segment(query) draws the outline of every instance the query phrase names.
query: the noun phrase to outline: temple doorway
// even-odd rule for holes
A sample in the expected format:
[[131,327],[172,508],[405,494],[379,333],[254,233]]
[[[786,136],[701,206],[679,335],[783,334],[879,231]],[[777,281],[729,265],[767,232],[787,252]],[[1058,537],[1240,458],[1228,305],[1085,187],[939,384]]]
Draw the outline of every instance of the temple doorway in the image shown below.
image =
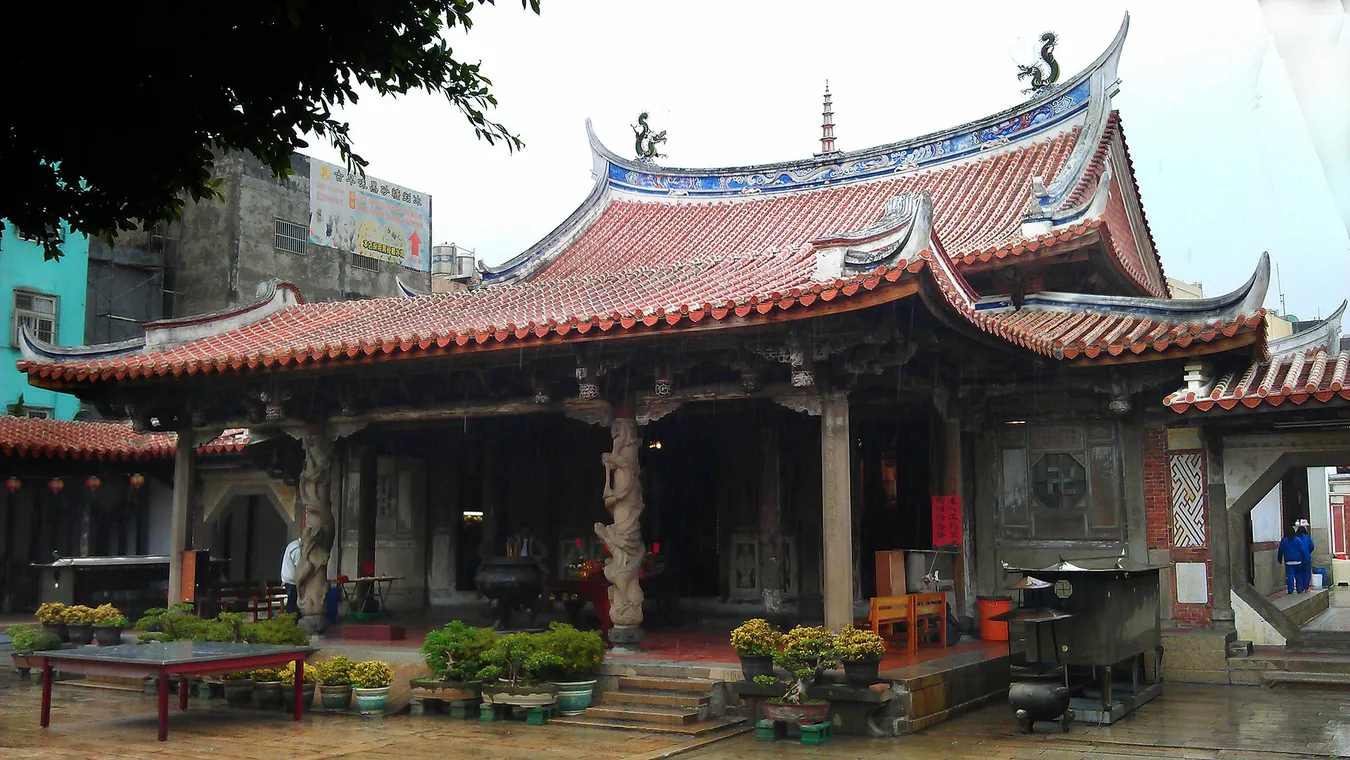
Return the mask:
[[212,580],[216,582],[268,581],[279,582],[282,557],[285,547],[290,540],[288,524],[265,495],[235,495],[215,521],[215,539],[212,544],[212,560],[221,577]]
[[[935,452],[941,451],[941,441],[935,428],[935,414],[931,403],[913,402],[859,406],[854,415],[855,458],[855,550],[858,554],[858,586],[862,599],[877,595],[875,553],[881,550],[932,550],[931,496],[935,495]],[[941,569],[945,577],[950,578],[947,562]],[[925,570],[931,569],[933,557],[929,557]]]

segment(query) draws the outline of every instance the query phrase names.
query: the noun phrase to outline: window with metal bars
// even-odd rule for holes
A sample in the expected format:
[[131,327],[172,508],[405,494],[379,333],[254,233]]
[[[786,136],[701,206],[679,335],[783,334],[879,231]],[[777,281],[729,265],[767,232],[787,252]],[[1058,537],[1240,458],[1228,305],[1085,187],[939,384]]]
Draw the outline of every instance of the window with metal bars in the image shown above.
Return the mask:
[[17,289],[14,294],[14,303],[12,329],[12,345],[19,345],[19,334],[21,329],[25,327],[33,338],[49,343],[55,343],[58,337],[57,322],[57,312],[58,300],[55,296]]
[[365,256],[359,253],[353,252],[351,255],[351,263],[353,267],[365,270],[379,272],[379,260],[373,257]]
[[280,219],[275,219],[275,240],[274,245],[276,249],[298,254],[306,253],[305,245],[308,237],[306,228],[302,225]]

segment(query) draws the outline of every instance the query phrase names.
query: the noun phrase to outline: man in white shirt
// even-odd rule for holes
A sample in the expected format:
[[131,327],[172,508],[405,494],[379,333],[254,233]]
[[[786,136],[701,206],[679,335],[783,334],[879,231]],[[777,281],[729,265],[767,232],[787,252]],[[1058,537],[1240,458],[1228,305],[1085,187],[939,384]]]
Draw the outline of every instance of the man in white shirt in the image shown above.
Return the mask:
[[297,567],[300,556],[300,539],[298,538],[288,544],[283,553],[283,559],[281,567],[281,580],[286,592],[286,601],[285,612],[299,615],[298,604],[297,571]]

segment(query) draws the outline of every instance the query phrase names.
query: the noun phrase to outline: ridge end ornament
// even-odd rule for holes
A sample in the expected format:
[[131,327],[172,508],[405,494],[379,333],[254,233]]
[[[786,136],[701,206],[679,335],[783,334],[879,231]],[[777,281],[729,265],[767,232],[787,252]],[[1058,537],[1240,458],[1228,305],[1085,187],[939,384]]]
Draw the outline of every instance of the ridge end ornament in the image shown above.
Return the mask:
[[1060,66],[1053,53],[1058,41],[1057,33],[1049,30],[1040,36],[1041,46],[1039,52],[1039,61],[1029,65],[1018,64],[1019,72],[1017,76],[1018,80],[1030,79],[1030,87],[1023,90],[1023,94],[1036,95],[1053,88],[1057,84],[1060,74]]
[[645,163],[654,163],[655,159],[665,157],[665,154],[658,153],[657,146],[666,142],[666,130],[655,132],[648,123],[649,113],[645,110],[640,113],[636,125],[630,125],[635,133],[635,151],[638,162]]

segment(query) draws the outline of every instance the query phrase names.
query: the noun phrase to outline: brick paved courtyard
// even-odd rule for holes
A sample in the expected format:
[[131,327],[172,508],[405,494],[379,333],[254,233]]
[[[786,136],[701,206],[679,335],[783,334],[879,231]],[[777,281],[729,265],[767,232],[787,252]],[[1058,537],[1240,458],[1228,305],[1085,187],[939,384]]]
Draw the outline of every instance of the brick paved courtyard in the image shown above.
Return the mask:
[[1116,727],[1075,727],[1068,736],[1017,736],[1006,708],[998,704],[917,735],[894,740],[841,739],[821,747],[756,742],[751,734],[693,748],[682,737],[549,726],[460,722],[441,716],[414,718],[406,716],[372,720],[314,713],[297,725],[280,712],[224,707],[217,700],[172,716],[169,742],[154,741],[154,708],[151,696],[58,684],[54,693],[53,726],[45,731],[37,727],[39,688],[8,673],[0,677],[0,758],[23,758],[226,758],[263,759],[397,758],[404,760],[455,758],[655,758],[686,750],[688,758],[921,758],[939,760],[1022,758],[1045,760],[1156,758],[1242,759],[1350,756],[1350,692],[1276,691],[1244,687],[1173,686],[1165,696]]

